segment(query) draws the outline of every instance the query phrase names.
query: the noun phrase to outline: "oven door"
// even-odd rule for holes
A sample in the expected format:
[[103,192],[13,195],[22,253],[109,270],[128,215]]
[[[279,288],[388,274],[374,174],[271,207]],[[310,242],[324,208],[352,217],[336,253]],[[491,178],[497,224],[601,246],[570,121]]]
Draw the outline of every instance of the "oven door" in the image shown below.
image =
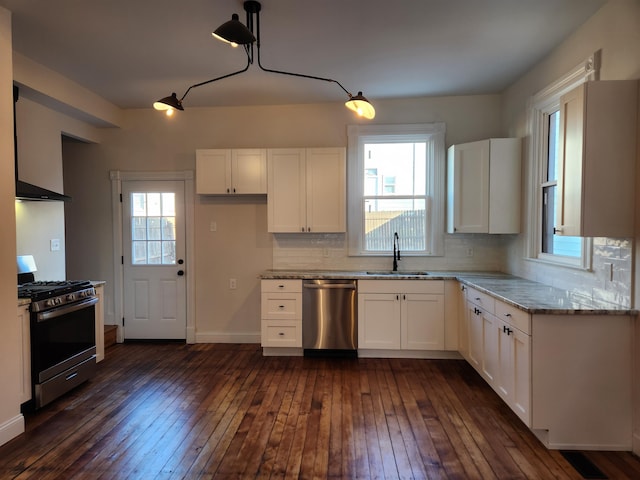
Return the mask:
[[95,306],[98,301],[98,297],[87,297],[78,302],[73,303],[32,314],[31,327],[32,376],[34,383],[43,383],[69,368],[90,358],[96,354],[95,331]]

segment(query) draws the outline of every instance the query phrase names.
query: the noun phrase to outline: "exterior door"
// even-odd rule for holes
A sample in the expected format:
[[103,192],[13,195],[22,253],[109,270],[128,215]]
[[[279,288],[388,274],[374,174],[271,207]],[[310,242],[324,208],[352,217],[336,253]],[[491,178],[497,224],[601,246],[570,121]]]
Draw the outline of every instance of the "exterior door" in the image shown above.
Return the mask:
[[185,223],[184,181],[122,181],[123,227],[123,279],[124,339],[186,339]]

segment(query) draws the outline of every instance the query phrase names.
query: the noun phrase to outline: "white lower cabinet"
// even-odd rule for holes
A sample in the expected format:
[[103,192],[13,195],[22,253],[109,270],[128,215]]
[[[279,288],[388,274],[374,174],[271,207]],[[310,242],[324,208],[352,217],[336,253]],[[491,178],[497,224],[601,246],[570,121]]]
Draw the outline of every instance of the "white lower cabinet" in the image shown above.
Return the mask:
[[444,350],[445,343],[444,300],[444,281],[434,280],[360,280],[358,284],[358,349],[407,350]]
[[527,426],[531,426],[531,352],[530,315],[471,287],[466,287],[467,297],[467,324],[468,348],[465,358],[503,399]]
[[302,348],[302,280],[261,280],[261,347]]
[[21,350],[22,354],[21,363],[21,377],[20,398],[20,402],[24,403],[30,400],[32,396],[31,383],[31,362],[30,331],[30,315],[29,304],[18,307],[18,320],[21,336]]

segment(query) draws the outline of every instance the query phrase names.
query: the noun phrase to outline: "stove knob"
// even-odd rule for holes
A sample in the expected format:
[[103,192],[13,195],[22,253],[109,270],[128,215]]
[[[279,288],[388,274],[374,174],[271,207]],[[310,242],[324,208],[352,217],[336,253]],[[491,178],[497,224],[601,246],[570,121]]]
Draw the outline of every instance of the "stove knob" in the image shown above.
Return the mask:
[[69,302],[73,301],[74,300],[74,296],[73,294],[69,294],[66,296],[66,300]]
[[47,307],[51,307],[55,305],[54,299],[49,299],[45,301],[45,306]]

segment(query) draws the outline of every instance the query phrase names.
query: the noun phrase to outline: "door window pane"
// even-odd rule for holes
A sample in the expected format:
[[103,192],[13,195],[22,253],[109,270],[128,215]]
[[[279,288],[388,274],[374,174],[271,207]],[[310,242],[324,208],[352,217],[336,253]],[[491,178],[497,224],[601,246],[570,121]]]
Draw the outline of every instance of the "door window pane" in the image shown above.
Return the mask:
[[176,264],[175,193],[136,192],[131,194],[131,221],[132,243],[131,248],[133,265]]

